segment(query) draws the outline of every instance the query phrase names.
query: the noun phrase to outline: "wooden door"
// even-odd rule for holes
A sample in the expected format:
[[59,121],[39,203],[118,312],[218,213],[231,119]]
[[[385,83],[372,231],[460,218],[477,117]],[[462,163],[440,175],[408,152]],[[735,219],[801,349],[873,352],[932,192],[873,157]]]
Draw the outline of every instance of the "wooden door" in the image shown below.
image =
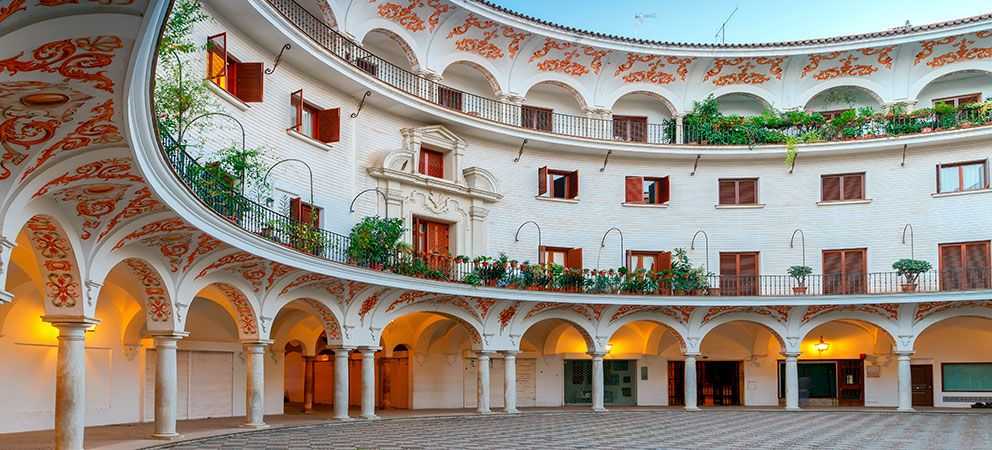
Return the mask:
[[759,252],[731,253],[721,252],[720,257],[720,283],[721,295],[736,296],[748,296],[759,295]]
[[685,406],[685,387],[684,383],[685,377],[685,361],[668,361],[668,406]]
[[416,217],[414,217],[414,252],[418,255],[424,256],[431,255],[436,255],[449,256],[449,251],[450,236],[449,233],[450,225],[446,223],[438,222]]
[[918,406],[931,407],[934,405],[933,390],[933,366],[929,364],[923,365],[911,365],[911,380],[912,406]]
[[840,250],[823,250],[823,293],[829,295],[840,295],[866,293],[867,289],[867,272],[866,249],[844,249]]
[[864,406],[864,365],[862,360],[837,360],[838,368],[838,402],[839,406]]
[[402,357],[380,358],[378,362],[380,370],[380,379],[378,384],[380,392],[379,401],[377,407],[384,409],[410,409],[409,398],[410,398],[409,389],[409,358],[405,356]]
[[947,244],[940,244],[940,278],[942,290],[957,290],[986,289],[992,286],[990,278],[990,241],[981,241],[979,242],[971,242]]

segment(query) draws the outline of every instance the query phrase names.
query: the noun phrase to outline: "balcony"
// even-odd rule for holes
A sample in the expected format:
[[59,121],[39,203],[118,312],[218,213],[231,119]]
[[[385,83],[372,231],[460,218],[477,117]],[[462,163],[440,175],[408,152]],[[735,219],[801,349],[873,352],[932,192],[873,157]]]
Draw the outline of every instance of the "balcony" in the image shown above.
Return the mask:
[[958,107],[938,107],[914,111],[889,111],[882,113],[853,110],[839,119],[826,120],[817,113],[791,112],[750,117],[733,116],[703,117],[698,114],[689,114],[682,120],[672,119],[654,123],[619,115],[606,119],[557,113],[549,110],[505,102],[462,91],[436,82],[399,67],[370,52],[357,43],[340,34],[293,0],[266,0],[269,4],[302,33],[331,54],[368,76],[404,93],[439,107],[477,119],[512,127],[553,135],[609,142],[656,145],[672,145],[687,148],[698,145],[727,146],[793,145],[808,143],[853,141],[897,137],[992,125],[992,103],[975,103]]

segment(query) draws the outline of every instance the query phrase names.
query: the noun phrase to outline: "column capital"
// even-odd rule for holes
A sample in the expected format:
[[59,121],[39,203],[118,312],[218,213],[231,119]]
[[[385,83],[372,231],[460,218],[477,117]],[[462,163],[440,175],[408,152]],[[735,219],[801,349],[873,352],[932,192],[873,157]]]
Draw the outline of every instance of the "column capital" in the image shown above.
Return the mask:
[[701,356],[701,352],[684,352],[683,355],[685,357],[689,357],[696,358],[700,356]]
[[601,359],[609,352],[603,351],[594,351],[592,352],[588,352],[589,355],[594,359],[598,358]]
[[72,337],[82,339],[85,331],[100,323],[98,319],[82,316],[44,315],[41,320],[49,323],[60,331],[59,339]]
[[160,341],[177,341],[189,336],[189,333],[184,331],[152,331],[147,334],[154,339],[156,343]]
[[316,355],[303,355],[302,357],[305,362],[313,361],[316,359]]
[[894,352],[898,357],[899,360],[909,360],[915,353],[915,351],[911,350],[902,350]]
[[358,350],[363,356],[368,355],[374,355],[375,352],[382,350],[382,348],[377,346],[363,346],[358,348]]
[[328,348],[334,351],[335,355],[336,355],[342,352],[350,352],[356,350],[357,347],[355,346],[337,345],[339,346],[329,346]]
[[504,350],[500,352],[505,356],[503,357],[514,357],[514,359],[518,353],[519,355],[520,351],[518,350]]
[[249,340],[242,340],[241,342],[243,346],[248,347],[263,347],[271,344],[275,341],[268,339],[251,339]]
[[797,351],[795,352],[781,352],[780,354],[785,357],[788,358],[798,358],[801,354],[802,353]]

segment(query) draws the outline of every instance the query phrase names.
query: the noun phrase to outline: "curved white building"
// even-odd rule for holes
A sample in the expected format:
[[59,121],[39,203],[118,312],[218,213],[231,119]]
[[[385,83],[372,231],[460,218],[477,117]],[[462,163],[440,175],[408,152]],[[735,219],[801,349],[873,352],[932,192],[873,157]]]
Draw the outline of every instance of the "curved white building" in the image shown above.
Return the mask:
[[[0,288],[0,342],[9,388],[1,398],[0,433],[55,428],[58,448],[80,448],[84,426],[153,421],[158,437],[175,437],[177,419],[245,416],[248,426],[264,427],[264,415],[332,405],[335,417],[373,417],[378,409],[476,408],[481,412],[581,404],[600,411],[616,405],[819,407],[965,407],[992,399],[992,328],[992,209],[989,167],[992,127],[992,15],[860,35],[792,42],[718,45],[642,41],[559,27],[477,0],[205,0],[187,37],[193,46],[157,52],[172,7],[168,2],[144,1],[55,5],[16,0],[0,11]],[[399,251],[388,245],[389,217],[402,219]],[[380,235],[357,235],[356,224],[377,215]],[[237,174],[243,147],[262,151]],[[181,107],[188,91],[196,105]]]

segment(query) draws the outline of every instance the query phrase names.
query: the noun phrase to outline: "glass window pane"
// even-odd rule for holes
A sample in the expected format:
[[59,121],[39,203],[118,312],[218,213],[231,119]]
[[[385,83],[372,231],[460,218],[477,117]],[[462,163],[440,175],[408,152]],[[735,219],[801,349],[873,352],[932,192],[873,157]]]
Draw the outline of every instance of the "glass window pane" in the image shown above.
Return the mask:
[[303,108],[301,118],[301,133],[307,136],[314,137],[313,122],[313,118],[311,110],[308,108]]
[[969,190],[980,189],[984,187],[984,168],[982,164],[970,164],[972,165],[963,166],[962,168],[963,190]]
[[958,190],[959,184],[959,175],[957,166],[950,167],[942,167],[940,170],[940,181],[939,192],[954,192]]

